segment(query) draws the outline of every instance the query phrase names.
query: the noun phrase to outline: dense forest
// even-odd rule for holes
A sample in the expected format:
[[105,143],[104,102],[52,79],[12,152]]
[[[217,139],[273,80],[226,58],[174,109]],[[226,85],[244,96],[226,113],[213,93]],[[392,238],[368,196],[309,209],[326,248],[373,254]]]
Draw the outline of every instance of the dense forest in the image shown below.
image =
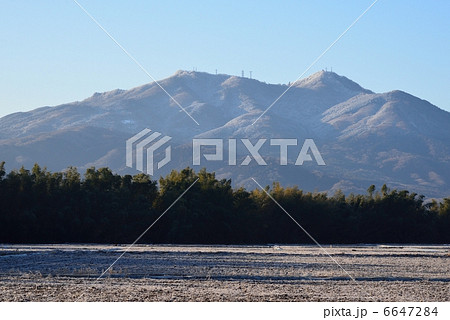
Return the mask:
[[[141,243],[218,244],[312,243],[311,239],[291,220],[262,189],[249,190],[232,188],[230,180],[217,180],[214,173],[203,170],[197,173],[189,168],[179,171],[173,171],[158,183],[145,174],[119,176],[107,168],[89,168],[83,177],[73,166],[62,172],[52,173],[36,164],[30,171],[23,168],[6,173],[4,163],[0,164],[0,243],[131,243],[150,225],[198,178],[192,187],[154,226],[140,241]],[[372,184],[365,195],[348,195],[338,192],[332,196],[322,193],[305,192],[296,187],[285,188],[275,183],[265,189],[274,199],[320,243],[450,243],[450,198],[423,204],[424,197],[407,191],[391,190],[384,185],[378,192]]]

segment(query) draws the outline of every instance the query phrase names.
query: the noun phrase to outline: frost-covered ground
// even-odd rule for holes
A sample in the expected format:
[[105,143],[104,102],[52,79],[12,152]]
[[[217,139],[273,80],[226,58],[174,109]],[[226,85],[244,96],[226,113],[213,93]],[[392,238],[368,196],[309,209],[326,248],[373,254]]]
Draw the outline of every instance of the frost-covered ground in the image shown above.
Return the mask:
[[353,280],[322,250],[315,246],[203,246],[141,245],[131,248],[103,278],[97,281],[97,277],[124,252],[127,246],[101,245],[1,245],[0,250],[0,301],[74,301],[78,299],[82,301],[391,301],[450,301],[450,246],[373,246],[369,245],[351,246],[324,246],[325,250],[352,276]]

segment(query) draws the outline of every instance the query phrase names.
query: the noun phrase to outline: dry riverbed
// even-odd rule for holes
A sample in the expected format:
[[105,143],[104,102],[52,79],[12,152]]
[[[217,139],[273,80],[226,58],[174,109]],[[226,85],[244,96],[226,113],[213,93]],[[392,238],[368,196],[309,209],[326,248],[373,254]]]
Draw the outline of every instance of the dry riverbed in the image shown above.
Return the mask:
[[326,253],[316,246],[187,246],[165,245],[139,245],[131,248],[101,279],[97,279],[126,249],[126,245],[0,245],[0,301],[450,301],[450,246],[390,246],[386,245],[334,246],[325,246]]

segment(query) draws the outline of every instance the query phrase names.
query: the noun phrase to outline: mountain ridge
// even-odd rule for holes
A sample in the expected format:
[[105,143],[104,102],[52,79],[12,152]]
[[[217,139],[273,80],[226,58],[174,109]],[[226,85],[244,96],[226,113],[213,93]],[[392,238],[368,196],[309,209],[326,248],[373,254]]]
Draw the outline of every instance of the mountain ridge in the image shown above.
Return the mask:
[[249,139],[254,142],[261,138],[296,138],[300,145],[307,138],[313,138],[328,165],[320,168],[309,163],[302,167],[294,166],[296,154],[289,155],[289,167],[276,166],[276,152],[267,148],[265,156],[274,160],[269,167],[231,167],[209,162],[206,167],[216,170],[220,176],[234,178],[234,183],[252,187],[251,182],[245,172],[250,172],[264,184],[272,184],[268,177],[275,177],[286,185],[296,184],[308,190],[332,191],[342,187],[344,192],[360,192],[372,184],[380,185],[386,181],[393,187],[402,187],[431,196],[447,197],[450,192],[450,114],[426,101],[400,90],[376,93],[343,76],[330,72],[321,71],[296,82],[276,104],[253,125],[260,114],[287,89],[288,85],[267,84],[258,80],[221,74],[213,75],[208,73],[179,70],[173,75],[159,82],[201,125],[196,125],[154,82],[126,90],[118,89],[94,94],[86,99],[51,107],[41,107],[28,112],[15,113],[0,118],[0,160],[6,160],[8,167],[17,168],[23,165],[30,167],[36,162],[53,170],[61,170],[70,165],[85,168],[91,165],[107,165],[120,174],[138,172],[125,166],[125,140],[146,127],[172,137],[174,155],[180,151],[179,159],[172,160],[176,167],[165,166],[158,174],[165,175],[172,169],[192,165],[188,160],[193,156],[190,147],[193,138]]

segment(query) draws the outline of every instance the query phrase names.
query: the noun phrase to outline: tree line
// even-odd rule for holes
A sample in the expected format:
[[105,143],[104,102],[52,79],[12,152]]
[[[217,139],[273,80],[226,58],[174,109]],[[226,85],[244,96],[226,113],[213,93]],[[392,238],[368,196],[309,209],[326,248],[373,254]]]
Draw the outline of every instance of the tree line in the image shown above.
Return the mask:
[[108,168],[88,168],[83,176],[72,166],[61,172],[50,172],[36,164],[31,170],[23,168],[6,173],[3,161],[0,168],[0,243],[131,243],[167,209],[197,178],[198,180],[142,238],[140,243],[215,244],[255,244],[278,243],[305,244],[314,243],[273,200],[277,201],[313,238],[322,243],[450,243],[450,198],[424,204],[424,196],[404,190],[391,190],[385,185],[378,191],[372,184],[365,195],[346,195],[338,191],[332,196],[322,193],[305,192],[296,187],[283,187],[277,182],[270,187],[250,191],[243,188],[233,188],[229,179],[218,180],[214,174],[202,169],[197,173],[190,168],[172,172],[159,180],[159,184],[148,175],[142,173],[132,176],[115,174]]

